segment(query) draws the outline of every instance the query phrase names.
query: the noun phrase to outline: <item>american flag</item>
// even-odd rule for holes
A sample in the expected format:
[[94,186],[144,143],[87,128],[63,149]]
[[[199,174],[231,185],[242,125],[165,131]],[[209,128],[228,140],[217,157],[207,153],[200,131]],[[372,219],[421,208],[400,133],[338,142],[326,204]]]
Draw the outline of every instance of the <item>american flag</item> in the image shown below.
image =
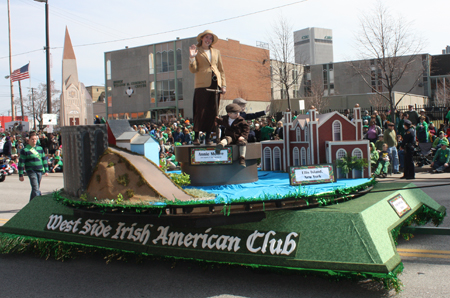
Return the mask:
[[14,71],[11,76],[12,83],[13,82],[18,81],[31,78],[29,76],[29,62],[28,64],[24,66],[19,69],[15,70]]

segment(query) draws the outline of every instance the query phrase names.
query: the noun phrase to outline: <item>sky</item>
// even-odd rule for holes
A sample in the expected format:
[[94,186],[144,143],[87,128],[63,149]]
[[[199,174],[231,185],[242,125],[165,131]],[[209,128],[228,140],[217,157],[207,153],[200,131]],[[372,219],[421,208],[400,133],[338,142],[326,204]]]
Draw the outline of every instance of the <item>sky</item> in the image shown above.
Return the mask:
[[[355,35],[359,27],[359,15],[373,11],[376,0],[280,0],[276,1],[266,0],[188,1],[177,0],[161,1],[128,0],[124,1],[110,0],[92,0],[62,1],[48,0],[49,11],[51,61],[51,78],[56,81],[56,88],[61,89],[62,58],[65,30],[67,25],[77,60],[79,80],[87,86],[105,84],[104,67],[104,53],[130,47],[134,47],[182,38],[193,37],[207,29],[211,30],[222,39],[230,38],[255,47],[258,41],[267,42],[274,23],[281,17],[291,23],[294,31],[309,27],[319,27],[333,30],[334,62],[357,59],[358,55],[354,45]],[[45,4],[31,0],[10,0],[11,28],[12,70],[18,69],[30,62],[30,80],[21,81],[23,95],[28,94],[30,87],[37,88],[39,84],[46,82],[45,41]],[[448,31],[448,13],[450,6],[449,0],[433,0],[426,2],[415,0],[384,1],[394,17],[401,17],[412,24],[411,29],[418,35],[424,38],[423,53],[441,54],[446,45],[450,44],[450,35]],[[9,72],[8,17],[6,0],[0,3],[0,76],[4,78]],[[0,115],[7,115],[11,107],[9,79],[3,79],[0,83]],[[14,82],[14,96],[19,97],[18,83]]]

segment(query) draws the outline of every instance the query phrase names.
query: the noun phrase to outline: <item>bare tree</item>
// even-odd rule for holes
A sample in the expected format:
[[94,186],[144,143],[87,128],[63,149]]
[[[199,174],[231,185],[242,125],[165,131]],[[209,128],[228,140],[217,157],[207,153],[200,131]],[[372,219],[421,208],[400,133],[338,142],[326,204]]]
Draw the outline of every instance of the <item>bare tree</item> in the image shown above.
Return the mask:
[[438,80],[437,87],[434,100],[435,104],[442,107],[443,106],[447,106],[450,102],[450,80],[443,78],[445,79]]
[[243,88],[240,86],[239,86],[236,91],[237,98],[238,97],[245,99],[248,98],[247,93],[244,88]]
[[322,81],[321,83],[320,78],[315,78],[317,79],[312,80],[310,86],[309,85],[307,89],[308,89],[305,100],[306,99],[305,105],[308,109],[310,106],[314,106],[320,112],[322,112],[329,106],[330,102],[330,97],[326,96],[325,95],[324,87]]
[[[371,90],[384,98],[393,112],[400,102],[418,83],[423,74],[423,70],[421,56],[417,55],[422,51],[422,41],[414,35],[410,24],[400,17],[394,17],[389,13],[388,8],[384,6],[382,2],[377,2],[372,14],[363,14],[360,19],[360,29],[356,36],[356,42],[362,61],[354,61],[350,63],[352,68],[356,71]],[[408,91],[395,103],[393,92],[395,87],[406,74],[413,78],[411,85]],[[392,113],[394,122],[395,113]],[[382,92],[383,89],[387,91],[386,93]]]
[[369,96],[369,103],[373,106],[371,107],[376,107],[377,109],[382,106],[385,105],[386,101],[384,97],[379,95],[380,94],[374,93],[373,94]]
[[281,99],[287,99],[288,107],[291,111],[291,105],[290,100],[292,91],[297,89],[300,82],[302,70],[301,66],[295,63],[295,54],[293,36],[293,26],[281,15],[276,22],[272,26],[272,32],[269,38],[270,57],[263,59],[264,62],[270,61],[272,85],[275,90],[280,90],[281,94]]
[[[40,126],[42,126],[43,114],[47,114],[47,91],[46,84],[42,83],[32,92],[31,91],[23,99],[24,110],[25,114],[32,115],[34,114],[33,120],[36,119],[39,123]],[[51,91],[52,93],[52,113],[59,114],[60,106],[60,91],[55,88],[55,81],[52,81]],[[20,104],[20,98],[15,100]],[[32,106],[34,102],[34,107]]]

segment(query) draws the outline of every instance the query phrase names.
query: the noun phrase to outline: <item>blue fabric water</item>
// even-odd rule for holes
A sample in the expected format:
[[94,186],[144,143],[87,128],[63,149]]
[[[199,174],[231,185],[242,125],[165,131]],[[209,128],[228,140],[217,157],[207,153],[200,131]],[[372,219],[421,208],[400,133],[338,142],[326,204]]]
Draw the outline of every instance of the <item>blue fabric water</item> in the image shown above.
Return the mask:
[[343,188],[354,187],[370,181],[371,180],[366,178],[360,179],[341,179],[334,183],[328,183],[303,186],[290,186],[288,173],[267,171],[258,171],[258,181],[252,183],[248,183],[229,185],[207,186],[189,186],[184,188],[193,188],[200,189],[207,192],[216,194],[215,203],[230,203],[241,198],[259,198],[264,199],[267,195],[276,196],[284,196],[290,193],[300,192],[310,195],[328,192]]

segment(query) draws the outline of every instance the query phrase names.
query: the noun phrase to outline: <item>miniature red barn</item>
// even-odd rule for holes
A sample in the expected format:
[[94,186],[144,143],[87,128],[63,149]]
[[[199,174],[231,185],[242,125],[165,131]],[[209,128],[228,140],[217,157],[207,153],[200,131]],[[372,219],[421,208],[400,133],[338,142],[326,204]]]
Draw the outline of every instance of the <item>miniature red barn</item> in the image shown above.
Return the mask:
[[[354,109],[354,119],[351,121],[343,115],[337,112],[332,112],[324,114],[318,114],[316,110],[312,107],[309,111],[309,115],[300,115],[292,122],[292,113],[289,111],[284,112],[284,140],[261,141],[261,168],[265,171],[282,171],[287,172],[290,166],[311,165],[327,163],[331,163],[335,164],[336,160],[346,156],[354,156],[370,160],[370,152],[369,141],[363,139],[362,129],[361,108],[357,104]],[[362,171],[354,170],[345,175],[337,168],[337,178],[369,178],[371,175],[370,166]]]

